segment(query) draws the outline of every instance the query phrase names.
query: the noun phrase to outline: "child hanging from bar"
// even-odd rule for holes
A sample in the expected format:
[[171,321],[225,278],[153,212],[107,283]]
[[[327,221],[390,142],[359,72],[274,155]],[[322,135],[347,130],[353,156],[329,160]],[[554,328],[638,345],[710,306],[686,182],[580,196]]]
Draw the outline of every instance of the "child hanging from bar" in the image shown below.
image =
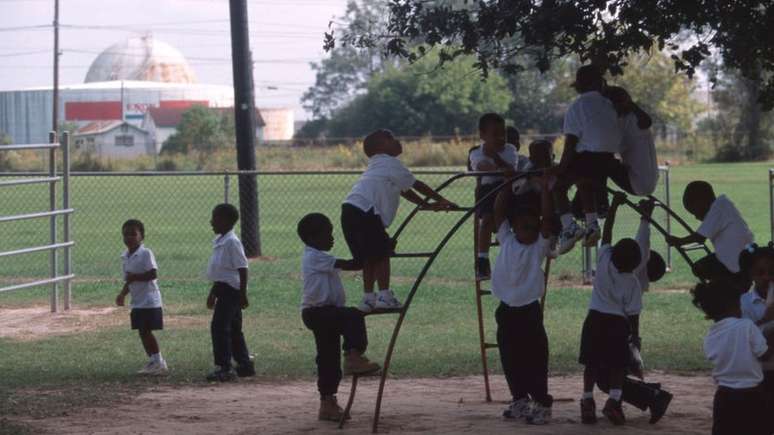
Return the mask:
[[480,117],[478,125],[480,137],[482,144],[470,150],[468,168],[474,171],[503,171],[505,176],[497,175],[482,176],[475,193],[475,199],[476,203],[487,197],[477,211],[477,217],[480,221],[478,237],[476,272],[477,279],[488,279],[490,275],[489,253],[491,242],[491,236],[496,230],[493,218],[493,213],[496,194],[488,195],[495,190],[506,178],[514,175],[516,171],[523,170],[528,162],[526,157],[519,155],[519,132],[513,127],[506,127],[504,118],[497,113],[486,113]]
[[542,188],[540,206],[535,208],[529,201],[515,202],[511,188],[502,189],[497,197],[494,208],[494,217],[500,249],[492,276],[492,294],[501,301],[495,313],[497,325],[497,340],[502,366],[513,399],[502,415],[509,419],[523,419],[529,424],[541,425],[550,422],[553,399],[548,393],[548,341],[544,326],[540,302],[545,290],[545,279],[542,265],[550,250],[552,203],[548,186],[548,175],[541,177]]
[[320,397],[319,420],[340,421],[343,411],[337,402],[336,395],[342,376],[341,361],[341,337],[344,337],[343,350],[345,355],[344,366],[344,374],[364,375],[378,372],[380,367],[366,358],[364,354],[368,344],[364,315],[357,308],[345,307],[345,292],[339,276],[339,270],[359,270],[359,265],[353,260],[342,260],[336,258],[328,252],[334,245],[333,227],[330,221],[324,214],[312,213],[303,217],[298,223],[297,232],[305,246],[302,259],[303,291],[301,306],[301,315],[304,325],[314,333],[317,353],[316,359],[318,380],[317,384]]
[[[355,184],[342,205],[341,222],[346,242],[357,265],[363,268],[364,297],[358,308],[364,312],[387,309],[398,309],[403,307],[390,288],[390,259],[395,249],[394,243],[385,230],[392,222],[396,214],[401,196],[415,204],[422,204],[424,200],[417,192],[434,201],[425,204],[426,209],[437,211],[453,209],[457,207],[426,184],[416,179],[397,157],[402,153],[402,145],[389,130],[380,129],[366,136],[363,142],[363,151],[369,158],[368,167]],[[375,283],[380,287],[378,297],[374,292]]]
[[692,243],[703,243],[709,238],[712,242],[715,252],[700,259],[693,266],[693,274],[700,279],[707,281],[723,279],[732,284],[731,288],[739,296],[750,288],[750,279],[740,272],[739,261],[739,256],[745,246],[753,242],[753,236],[746,222],[731,200],[725,195],[716,196],[712,185],[705,181],[693,181],[686,186],[683,196],[683,206],[702,223],[695,232],[684,237],[677,237],[669,234],[666,239],[667,243],[673,246],[682,246]]

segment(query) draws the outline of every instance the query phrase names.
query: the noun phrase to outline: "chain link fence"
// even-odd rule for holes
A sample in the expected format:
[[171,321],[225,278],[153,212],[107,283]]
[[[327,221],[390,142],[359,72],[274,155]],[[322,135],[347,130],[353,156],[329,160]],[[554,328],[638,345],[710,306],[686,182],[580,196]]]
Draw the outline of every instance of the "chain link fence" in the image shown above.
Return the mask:
[[[156,253],[161,280],[203,280],[214,236],[209,224],[212,206],[225,201],[238,205],[238,175],[223,173],[157,173],[73,173],[71,180],[71,203],[76,212],[72,219],[72,232],[76,245],[73,251],[74,269],[80,280],[120,279],[120,255],[123,251],[121,224],[130,217],[142,220],[146,228],[146,245]],[[251,263],[251,281],[260,286],[261,277],[282,277],[298,280],[302,245],[296,234],[296,223],[307,212],[325,213],[334,222],[336,243],[332,253],[345,259],[350,256],[340,226],[340,205],[359,175],[359,171],[328,172],[258,173],[260,235],[262,256]],[[431,277],[456,281],[471,280],[474,274],[473,224],[471,220],[461,228],[438,258],[430,272]],[[460,213],[422,212],[405,230],[398,243],[397,252],[424,252],[432,250],[459,218]],[[47,276],[46,259],[43,255],[4,259],[0,268],[0,285]],[[0,216],[29,212],[47,205],[48,198],[34,194],[24,185],[0,192]],[[49,242],[47,229],[32,222],[22,222],[12,234],[4,233],[0,239],[0,251]],[[577,249],[554,262],[552,276],[580,283],[583,270],[582,249]],[[443,192],[445,196],[463,206],[473,206],[475,179],[464,177]],[[393,273],[399,286],[414,278],[423,265],[422,259],[394,259]],[[616,237],[634,237],[640,218],[632,211],[622,207],[616,226]],[[417,171],[416,177],[436,187],[457,171]],[[404,201],[395,222],[388,232],[393,232],[412,207]],[[655,196],[666,199],[668,178],[663,172]],[[666,247],[661,237],[653,237],[653,247],[667,259]],[[665,217],[657,209],[656,218],[665,223]]]

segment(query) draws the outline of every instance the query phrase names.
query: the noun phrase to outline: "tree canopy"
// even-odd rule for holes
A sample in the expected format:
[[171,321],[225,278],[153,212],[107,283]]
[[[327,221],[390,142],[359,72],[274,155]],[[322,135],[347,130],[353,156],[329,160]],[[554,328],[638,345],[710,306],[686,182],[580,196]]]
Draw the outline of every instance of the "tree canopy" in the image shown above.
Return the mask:
[[619,76],[632,56],[644,52],[668,49],[675,69],[692,76],[703,61],[715,53],[727,67],[738,70],[741,77],[762,83],[757,95],[764,111],[774,107],[774,48],[771,30],[774,26],[774,4],[769,1],[703,0],[658,0],[646,1],[624,0],[389,0],[386,28],[376,27],[345,28],[340,35],[333,30],[326,35],[325,46],[328,50],[341,45],[380,50],[389,55],[414,61],[434,50],[442,63],[463,55],[476,57],[475,67],[485,75],[495,69],[513,73],[530,69],[548,71],[552,64],[568,55],[577,55],[582,62],[592,62]]

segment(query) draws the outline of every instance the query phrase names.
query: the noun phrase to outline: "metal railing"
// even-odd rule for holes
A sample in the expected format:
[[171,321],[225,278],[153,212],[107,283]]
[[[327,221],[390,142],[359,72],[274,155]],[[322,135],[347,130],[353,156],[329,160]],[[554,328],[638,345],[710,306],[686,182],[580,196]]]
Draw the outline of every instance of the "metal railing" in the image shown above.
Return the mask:
[[[48,150],[48,172],[43,177],[10,179],[0,182],[0,188],[15,188],[39,184],[48,185],[48,210],[11,214],[0,217],[0,224],[48,218],[49,222],[49,239],[47,244],[0,251],[0,258],[7,258],[41,252],[48,252],[48,277],[0,287],[0,292],[7,292],[41,286],[50,285],[50,307],[52,312],[59,312],[59,282],[64,284],[64,309],[68,310],[71,305],[72,296],[71,281],[75,276],[72,272],[71,250],[75,243],[71,240],[70,217],[74,210],[70,206],[69,186],[70,178],[69,166],[70,162],[68,133],[64,133],[62,142],[57,142],[56,133],[52,131],[49,135],[49,143],[0,146],[0,152],[27,150]],[[57,149],[62,151],[62,175],[57,175]],[[62,208],[57,208],[57,185],[60,181],[62,186]],[[58,216],[63,218],[63,240],[59,242],[57,220]],[[63,251],[63,270],[60,274],[58,252]]]

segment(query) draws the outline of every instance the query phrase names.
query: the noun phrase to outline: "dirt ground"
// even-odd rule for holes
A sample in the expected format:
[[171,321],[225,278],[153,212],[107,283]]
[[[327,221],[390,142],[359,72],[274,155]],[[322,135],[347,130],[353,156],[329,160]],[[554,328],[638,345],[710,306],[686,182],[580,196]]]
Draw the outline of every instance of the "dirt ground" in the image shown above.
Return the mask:
[[[361,434],[370,432],[378,379],[372,378],[360,382],[351,421],[342,432],[338,430],[336,424],[316,421],[317,399],[312,381],[275,382],[245,381],[234,384],[181,387],[160,387],[141,394],[129,402],[111,407],[86,408],[62,417],[23,421],[35,430],[61,434],[252,434],[344,433]],[[551,379],[550,390],[558,400],[553,409],[553,423],[547,426],[536,427],[499,418],[507,392],[504,381],[499,375],[493,378],[493,403],[483,402],[483,383],[480,377],[433,379],[394,379],[388,381],[380,424],[380,433],[473,433],[574,434],[611,433],[707,434],[711,427],[712,380],[705,376],[689,377],[652,373],[650,379],[664,384],[675,396],[669,412],[657,425],[648,425],[648,414],[627,406],[627,427],[614,427],[602,417],[595,427],[579,424],[579,407],[577,399],[581,390],[580,376],[556,377]],[[349,389],[349,379],[340,388],[339,401],[345,402]],[[599,408],[606,397],[597,395]]]

